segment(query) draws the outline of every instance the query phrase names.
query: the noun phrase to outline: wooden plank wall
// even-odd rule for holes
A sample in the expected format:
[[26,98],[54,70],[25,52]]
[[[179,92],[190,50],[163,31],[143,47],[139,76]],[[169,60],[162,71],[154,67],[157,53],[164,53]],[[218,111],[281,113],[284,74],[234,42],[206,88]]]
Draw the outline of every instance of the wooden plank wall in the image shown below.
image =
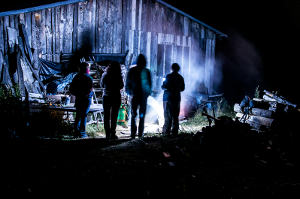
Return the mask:
[[[5,54],[7,51],[7,36],[6,27],[12,27],[17,29],[19,22],[24,24],[27,31],[29,43],[32,49],[34,49],[33,56],[35,61],[39,57],[56,62],[60,62],[60,53],[71,53],[76,51],[89,41],[92,53],[126,53],[128,50],[134,61],[139,53],[143,53],[147,59],[147,67],[151,69],[154,79],[154,85],[159,86],[161,79],[157,76],[162,76],[170,72],[171,64],[177,61],[181,66],[183,75],[186,76],[190,71],[190,65],[197,63],[205,63],[205,59],[209,56],[211,58],[214,51],[214,42],[207,42],[207,37],[213,37],[214,33],[188,18],[153,0],[87,0],[87,1],[16,15],[0,17],[0,53]],[[38,62],[35,62],[35,68],[38,69]],[[210,47],[208,51],[206,47],[209,43]],[[0,55],[0,63],[2,59],[3,55]]]

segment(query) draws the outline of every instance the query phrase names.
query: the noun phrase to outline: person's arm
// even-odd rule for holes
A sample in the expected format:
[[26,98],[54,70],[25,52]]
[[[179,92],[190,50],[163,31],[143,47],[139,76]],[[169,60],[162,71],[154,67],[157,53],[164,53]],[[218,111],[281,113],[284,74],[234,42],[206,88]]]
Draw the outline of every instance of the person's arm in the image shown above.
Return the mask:
[[91,93],[93,90],[93,78],[89,76],[88,78],[87,85],[87,90],[83,92],[88,92],[84,94],[87,96],[91,96],[92,93]]
[[168,90],[169,88],[169,79],[168,74],[163,82],[162,86],[160,87],[164,90]]
[[148,75],[149,87],[151,91],[152,89],[152,82],[151,73],[149,69],[148,71]]
[[181,81],[180,90],[181,92],[185,90],[185,84],[184,79],[185,78],[181,77]]
[[132,79],[131,74],[131,70],[129,70],[126,78],[125,89],[125,90],[127,94],[132,95],[132,82],[131,77]]
[[94,90],[93,89],[93,79],[94,78],[90,77],[89,84],[90,91]]
[[69,90],[72,95],[76,95],[76,88],[77,90],[76,86],[77,76],[75,76],[70,84]]
[[122,75],[120,75],[119,81],[119,85],[120,91],[124,86],[124,84]]
[[249,104],[249,108],[253,108],[254,106],[253,100],[250,99]]
[[241,101],[240,106],[240,108],[243,113],[244,113],[244,111],[246,103],[245,98]]

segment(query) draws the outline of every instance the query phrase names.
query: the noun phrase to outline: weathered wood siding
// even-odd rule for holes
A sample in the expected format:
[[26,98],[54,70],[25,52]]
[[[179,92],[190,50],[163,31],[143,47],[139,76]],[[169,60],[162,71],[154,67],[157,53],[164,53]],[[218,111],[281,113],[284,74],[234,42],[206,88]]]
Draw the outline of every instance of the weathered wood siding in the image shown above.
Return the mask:
[[[18,29],[18,23],[24,24],[28,35],[28,41],[31,48],[34,49],[33,56],[34,61],[41,57],[50,61],[59,62],[61,53],[72,53],[79,49],[84,43],[89,42],[91,47],[92,53],[126,53],[128,50],[132,57],[131,62],[135,59],[139,53],[143,53],[146,57],[148,61],[147,65],[151,70],[153,74],[154,87],[160,87],[161,77],[170,72],[170,64],[177,62],[181,65],[182,73],[186,78],[191,71],[191,66],[196,65],[200,67],[199,71],[205,71],[205,77],[203,80],[210,89],[212,80],[213,68],[215,45],[215,33],[209,30],[186,16],[182,15],[163,5],[158,2],[151,0],[87,0],[87,1],[60,6],[16,15],[0,17],[0,62],[2,62],[3,56],[8,49],[7,32],[7,27]],[[38,62],[35,61],[35,68],[38,69]]]

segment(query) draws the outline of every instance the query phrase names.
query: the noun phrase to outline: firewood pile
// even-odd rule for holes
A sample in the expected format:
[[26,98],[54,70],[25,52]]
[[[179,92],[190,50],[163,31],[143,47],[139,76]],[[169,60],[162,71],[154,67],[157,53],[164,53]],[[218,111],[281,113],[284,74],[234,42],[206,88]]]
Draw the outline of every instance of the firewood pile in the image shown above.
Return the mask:
[[234,111],[236,112],[236,116],[240,121],[243,116],[245,117],[245,121],[242,121],[251,125],[254,129],[259,130],[263,127],[269,128],[272,124],[274,121],[274,117],[277,113],[282,112],[288,112],[297,107],[297,105],[292,103],[288,101],[283,97],[277,95],[272,92],[270,92],[266,90],[264,90],[264,94],[262,98],[253,98],[254,106],[248,115],[245,116],[241,109],[240,104],[236,103],[234,106]]

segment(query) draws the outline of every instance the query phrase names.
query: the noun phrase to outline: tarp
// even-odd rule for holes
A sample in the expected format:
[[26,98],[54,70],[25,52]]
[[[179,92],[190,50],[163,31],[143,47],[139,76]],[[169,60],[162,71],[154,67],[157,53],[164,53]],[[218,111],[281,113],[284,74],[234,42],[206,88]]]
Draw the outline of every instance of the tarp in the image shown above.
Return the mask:
[[39,59],[40,67],[39,75],[41,80],[45,83],[46,87],[46,90],[47,94],[52,94],[63,93],[65,92],[65,88],[71,83],[74,77],[77,73],[66,73],[67,69],[67,65],[65,64],[57,63],[49,61],[43,59]]
[[42,82],[43,80],[44,84],[48,80],[54,77],[61,77],[66,70],[66,66],[64,64],[48,61],[43,59],[39,59],[40,66],[39,75]]
[[47,84],[47,88],[46,90],[47,94],[51,94],[64,93],[66,91],[66,87],[70,84],[77,73],[71,73],[66,76],[62,78],[57,79]]

